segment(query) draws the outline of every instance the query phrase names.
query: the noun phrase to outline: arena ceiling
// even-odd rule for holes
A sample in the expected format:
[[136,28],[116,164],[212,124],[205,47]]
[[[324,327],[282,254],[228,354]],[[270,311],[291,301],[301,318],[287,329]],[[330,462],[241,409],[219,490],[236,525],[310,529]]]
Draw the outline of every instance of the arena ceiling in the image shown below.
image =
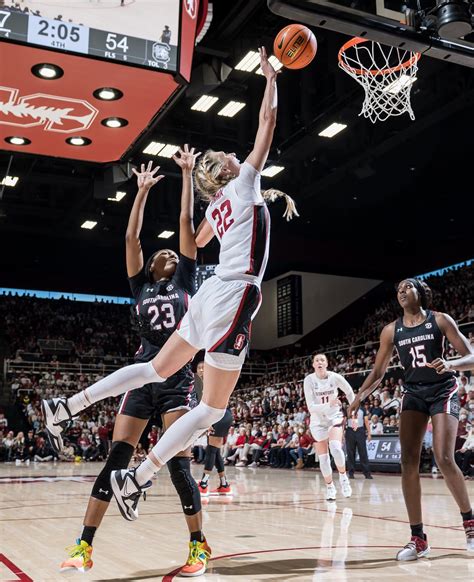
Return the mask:
[[[286,168],[273,178],[264,178],[264,187],[276,186],[295,196],[302,217],[289,224],[280,218],[282,207],[272,207],[273,232],[268,277],[293,269],[388,279],[423,272],[474,256],[471,137],[473,132],[474,70],[426,58],[421,60],[419,76],[413,90],[414,123],[407,116],[374,125],[358,116],[362,98],[361,88],[337,67],[337,51],[347,38],[327,30],[315,29],[319,51],[313,64],[301,72],[286,71],[279,77],[280,118],[269,162]],[[113,174],[90,162],[38,156],[0,152],[0,174],[20,177],[16,187],[5,186],[0,204],[0,286],[120,294],[127,292],[124,262],[124,234],[136,184],[131,180],[115,186],[112,194],[100,188],[110,181]],[[242,159],[252,146],[264,82],[262,76],[232,69],[248,51],[262,44],[271,47],[273,37],[287,22],[268,11],[265,0],[242,0],[229,3],[223,0],[213,3],[213,22],[195,52],[191,85],[177,97],[158,121],[145,131],[114,172],[122,180],[128,172],[127,161],[135,164],[152,159],[161,165],[166,177],[149,197],[142,240],[146,253],[165,246],[177,249],[177,235],[165,241],[156,237],[163,230],[176,230],[179,207],[180,179],[172,160],[142,153],[151,141],[166,144],[190,143],[201,150],[209,147],[235,152]],[[234,118],[218,116],[218,105],[203,113],[190,109],[202,93],[218,97],[220,105],[232,99],[247,104]],[[331,140],[317,135],[333,122],[348,124],[346,129]],[[215,242],[200,255],[200,262],[215,263],[218,249]],[[120,202],[107,200],[117,189],[127,194]],[[80,229],[85,219],[98,222],[93,230]],[[198,208],[196,221],[204,212]]]

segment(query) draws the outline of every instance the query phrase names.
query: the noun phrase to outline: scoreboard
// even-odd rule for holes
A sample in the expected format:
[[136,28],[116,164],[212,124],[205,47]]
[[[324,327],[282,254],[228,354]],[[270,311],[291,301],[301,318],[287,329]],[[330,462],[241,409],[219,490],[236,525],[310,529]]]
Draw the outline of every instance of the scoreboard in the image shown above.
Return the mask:
[[80,54],[108,60],[176,73],[178,66],[178,53],[182,31],[180,24],[181,10],[186,10],[193,19],[197,18],[198,1],[182,0],[107,0],[6,0],[0,7],[0,39],[10,40],[54,50]]

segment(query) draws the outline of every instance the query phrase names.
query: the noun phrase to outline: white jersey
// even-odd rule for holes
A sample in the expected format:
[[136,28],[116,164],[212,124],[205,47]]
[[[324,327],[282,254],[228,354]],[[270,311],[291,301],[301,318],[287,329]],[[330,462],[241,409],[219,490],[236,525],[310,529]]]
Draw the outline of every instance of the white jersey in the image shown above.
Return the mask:
[[329,408],[334,405],[334,401],[338,396],[338,390],[342,390],[346,395],[350,404],[355,398],[352,388],[342,375],[328,370],[326,379],[319,379],[315,372],[305,377],[304,384],[304,393],[308,409],[311,414],[316,414],[325,408]]
[[267,265],[269,249],[270,229],[270,216],[260,190],[260,173],[246,161],[241,166],[239,175],[220,190],[210,203],[206,211],[206,219],[210,224],[221,245],[218,265],[215,272],[219,277],[225,280],[244,280],[254,284],[260,286]]

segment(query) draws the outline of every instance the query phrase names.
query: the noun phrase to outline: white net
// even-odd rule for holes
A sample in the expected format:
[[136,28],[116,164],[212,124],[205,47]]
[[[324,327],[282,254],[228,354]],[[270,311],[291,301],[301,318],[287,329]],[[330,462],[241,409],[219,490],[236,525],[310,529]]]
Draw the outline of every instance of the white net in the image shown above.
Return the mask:
[[416,79],[420,54],[399,48],[382,45],[378,42],[360,38],[355,38],[344,45],[339,52],[339,66],[359,83],[364,89],[365,97],[360,114],[374,122],[384,121],[393,116],[398,116],[408,112],[411,119],[415,119],[410,99],[412,86]]

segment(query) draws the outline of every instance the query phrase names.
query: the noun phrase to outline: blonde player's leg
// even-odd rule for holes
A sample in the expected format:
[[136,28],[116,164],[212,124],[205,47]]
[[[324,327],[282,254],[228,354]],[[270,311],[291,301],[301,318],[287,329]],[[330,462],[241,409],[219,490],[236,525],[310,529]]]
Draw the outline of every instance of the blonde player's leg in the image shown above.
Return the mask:
[[336,497],[336,489],[333,480],[331,462],[329,452],[328,428],[320,425],[311,425],[311,431],[316,442],[314,446],[319,460],[320,471],[326,484],[326,490],[325,499],[328,501],[335,501]]
[[352,496],[352,491],[346,471],[346,465],[345,454],[342,447],[343,430],[342,426],[333,426],[328,430],[329,442],[329,449],[333,458],[339,474],[339,480],[343,496],[347,498]]

